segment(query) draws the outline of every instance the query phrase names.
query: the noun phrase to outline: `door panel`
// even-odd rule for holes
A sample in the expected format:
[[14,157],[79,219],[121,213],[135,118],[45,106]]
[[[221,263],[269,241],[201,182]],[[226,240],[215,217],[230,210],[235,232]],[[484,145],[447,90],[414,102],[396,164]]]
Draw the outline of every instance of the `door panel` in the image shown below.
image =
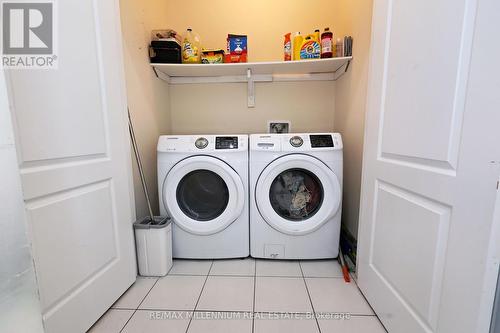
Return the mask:
[[435,326],[436,312],[440,294],[444,260],[450,215],[450,207],[435,201],[383,182],[377,181],[375,195],[375,217],[373,225],[373,248],[371,252],[372,270],[391,288],[398,294],[413,314],[429,326]]
[[421,333],[438,332],[476,332],[484,315],[479,312],[485,273],[495,270],[487,266],[487,257],[500,169],[500,132],[497,127],[500,122],[500,65],[487,60],[500,57],[500,45],[488,41],[500,30],[499,12],[500,4],[497,0],[437,1],[412,1],[374,0],[371,58],[367,102],[359,240],[358,277],[360,287],[389,332]]
[[388,41],[384,52],[385,72],[382,81],[383,89],[381,103],[382,139],[381,155],[390,159],[412,161],[421,164],[454,169],[456,165],[464,98],[471,48],[471,31],[473,27],[474,12],[471,8],[475,1],[439,0],[441,1],[418,1],[414,2],[388,1],[386,5],[388,12],[387,26],[384,38]]
[[135,218],[132,189],[130,149],[128,136],[118,0],[66,0],[58,3],[58,70],[12,70],[8,72],[11,104],[14,119],[21,176],[34,261],[38,282],[44,322],[47,333],[85,332],[135,280],[136,270],[132,224]]
[[[89,155],[109,155],[106,139],[105,113],[106,98],[104,70],[107,46],[101,45],[102,33],[96,26],[102,15],[106,15],[98,1],[71,1],[58,2],[58,51],[59,69],[52,71],[47,71],[34,76],[31,70],[18,71],[10,78],[13,86],[19,86],[30,80],[31,87],[49,87],[53,94],[57,94],[57,98],[47,99],[47,89],[31,89],[29,98],[24,98],[25,91],[12,90],[16,108],[16,118],[19,123],[17,137],[23,163],[71,157],[85,157]],[[43,113],[41,105],[52,111]]]
[[[118,251],[115,236],[115,218],[112,210],[113,204],[110,183],[105,182],[82,187],[38,200],[30,201],[27,207],[29,219],[32,223],[33,247],[37,250],[35,258],[38,262],[38,269],[45,273],[39,275],[38,281],[41,292],[41,299],[42,307],[49,308],[66,295],[76,286],[80,285],[93,276],[117,257]],[[87,210],[91,206],[93,211],[90,220]]]

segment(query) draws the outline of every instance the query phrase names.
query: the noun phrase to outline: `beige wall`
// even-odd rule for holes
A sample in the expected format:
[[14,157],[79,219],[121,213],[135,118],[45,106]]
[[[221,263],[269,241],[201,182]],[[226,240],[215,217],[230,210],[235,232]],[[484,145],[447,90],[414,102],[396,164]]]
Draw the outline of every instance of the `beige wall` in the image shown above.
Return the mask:
[[[227,84],[179,85],[170,87],[170,100],[172,133],[178,134],[195,133],[219,133],[228,132],[239,133],[266,132],[268,120],[291,120],[293,131],[332,131],[335,103],[335,83],[329,82],[282,83],[256,83],[256,108],[247,108],[246,84]],[[327,26],[336,28],[335,12],[330,1],[320,0],[310,1],[307,6],[314,10],[305,10],[304,2],[284,1],[269,1],[259,0],[235,2],[224,0],[183,2],[178,11],[169,11],[167,26],[183,33],[187,27],[191,27],[200,34],[203,46],[225,48],[227,33],[242,33],[248,35],[249,61],[264,61],[281,60],[283,56],[283,34],[293,31],[313,32],[316,27],[322,29]]]
[[291,120],[292,131],[299,132],[332,131],[334,114],[334,82],[315,82],[299,83],[282,82],[280,83],[256,83],[256,108],[247,108],[247,91],[246,84],[175,85],[170,86],[171,115],[172,133],[176,134],[203,133],[207,134],[212,133],[255,133],[266,132],[267,120]]
[[[159,26],[163,26],[168,8],[166,1],[152,0],[120,0],[122,29],[128,103],[133,121],[135,131],[143,162],[150,194],[152,201],[153,210],[158,214],[158,202],[156,170],[156,146],[159,135],[168,133],[170,128],[169,119],[169,108],[168,85],[155,77],[149,65],[148,48],[151,30]],[[147,208],[134,159],[134,183],[137,217],[147,216]]]
[[339,0],[340,33],[352,35],[354,40],[353,49],[354,60],[349,70],[340,80],[336,81],[336,99],[334,124],[334,129],[342,134],[344,143],[344,179],[343,224],[353,236],[357,238],[361,180],[362,158],[364,131],[365,110],[369,55],[371,32],[372,0]]

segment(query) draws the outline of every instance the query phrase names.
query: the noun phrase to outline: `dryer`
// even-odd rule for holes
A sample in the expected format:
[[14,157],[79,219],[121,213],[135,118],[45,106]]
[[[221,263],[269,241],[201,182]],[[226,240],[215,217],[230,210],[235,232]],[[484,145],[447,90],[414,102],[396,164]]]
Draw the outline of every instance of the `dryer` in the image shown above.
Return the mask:
[[157,145],[158,161],[158,182],[160,209],[161,215],[169,215],[173,222],[173,257],[178,258],[206,259],[247,257],[249,253],[249,231],[248,176],[248,135],[176,135],[174,136],[161,136]]
[[310,259],[333,258],[338,257],[341,217],[343,163],[343,149],[341,136],[337,133],[321,133],[319,134],[255,134],[250,136],[250,234],[251,256],[259,258],[284,259]]

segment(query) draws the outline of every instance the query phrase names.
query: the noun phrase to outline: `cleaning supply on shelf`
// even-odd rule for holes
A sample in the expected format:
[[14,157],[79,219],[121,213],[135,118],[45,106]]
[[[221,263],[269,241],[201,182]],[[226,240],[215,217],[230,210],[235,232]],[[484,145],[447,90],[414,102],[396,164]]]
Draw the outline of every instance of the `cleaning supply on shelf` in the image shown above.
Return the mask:
[[248,55],[247,46],[247,35],[242,35],[228,34],[227,41],[227,53],[225,56],[225,62],[232,63],[236,63],[247,62],[247,53]]
[[303,38],[299,32],[294,33],[294,34],[292,45],[292,51],[293,49],[292,58],[294,60],[300,60],[300,51],[303,39]]
[[201,59],[201,63],[204,64],[215,64],[224,63],[224,59],[225,53],[223,49],[204,49],[202,52]]
[[333,33],[328,29],[330,28],[326,27],[321,35],[321,58],[332,58],[333,54]]
[[343,47],[343,43],[341,38],[337,38],[336,45],[336,57],[343,57],[344,55]]
[[181,37],[177,33],[177,32],[171,29],[165,29],[163,30],[153,30],[152,32],[150,50],[150,61],[153,63],[181,63]]
[[292,60],[292,50],[291,33],[288,33],[284,35],[284,61],[288,61]]
[[315,33],[307,35],[303,38],[302,43],[300,49],[300,59],[316,59],[320,58],[320,46],[318,38],[317,40]]
[[321,41],[320,34],[320,30],[318,29],[317,28],[314,32],[314,33],[316,40],[320,42]]
[[201,44],[199,35],[193,32],[191,28],[188,28],[182,42],[182,63],[201,63]]
[[348,36],[344,37],[344,56],[347,57],[352,56],[352,49],[353,39],[351,36]]

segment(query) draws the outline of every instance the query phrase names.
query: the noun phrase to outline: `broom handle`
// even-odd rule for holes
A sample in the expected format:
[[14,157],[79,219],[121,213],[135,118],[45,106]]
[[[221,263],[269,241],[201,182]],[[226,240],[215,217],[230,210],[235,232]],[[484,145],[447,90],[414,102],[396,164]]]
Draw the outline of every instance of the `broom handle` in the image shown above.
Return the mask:
[[147,201],[148,209],[151,221],[154,221],[154,216],[152,210],[149,196],[146,182],[144,174],[143,169],[142,163],[137,144],[133,127],[132,123],[129,109],[127,107],[128,115],[129,131],[133,148],[135,155],[138,167],[142,185],[146,200]]

